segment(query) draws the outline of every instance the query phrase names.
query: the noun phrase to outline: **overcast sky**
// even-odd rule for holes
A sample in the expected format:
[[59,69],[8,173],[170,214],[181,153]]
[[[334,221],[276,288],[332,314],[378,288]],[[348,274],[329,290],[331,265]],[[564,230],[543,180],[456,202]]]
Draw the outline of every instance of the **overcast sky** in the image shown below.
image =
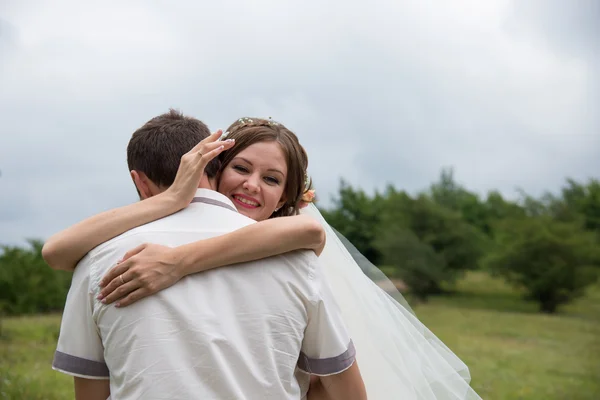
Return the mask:
[[325,206],[342,178],[370,192],[390,184],[413,193],[426,188],[437,178],[442,167],[453,165],[458,182],[482,194],[494,188],[514,198],[517,186],[534,195],[559,190],[567,176],[583,181],[600,173],[600,2],[595,0],[456,0],[364,1],[346,0],[289,2],[280,0],[170,1],[17,1],[0,1],[0,243],[20,243],[27,237],[43,238],[89,215],[137,200],[125,163],[125,148],[133,131],[147,120],[173,106],[206,122],[212,129],[223,128],[240,116],[270,116],[294,130],[309,153],[311,174]]

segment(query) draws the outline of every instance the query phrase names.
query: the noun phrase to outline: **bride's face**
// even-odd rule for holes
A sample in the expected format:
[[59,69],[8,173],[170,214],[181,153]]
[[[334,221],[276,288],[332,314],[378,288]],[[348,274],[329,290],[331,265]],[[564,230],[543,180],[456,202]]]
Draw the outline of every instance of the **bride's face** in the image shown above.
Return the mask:
[[277,141],[255,143],[238,153],[222,171],[218,185],[218,191],[230,198],[240,213],[257,221],[261,221],[269,218],[276,208],[280,207],[285,203],[284,194],[287,177],[287,165],[283,151]]

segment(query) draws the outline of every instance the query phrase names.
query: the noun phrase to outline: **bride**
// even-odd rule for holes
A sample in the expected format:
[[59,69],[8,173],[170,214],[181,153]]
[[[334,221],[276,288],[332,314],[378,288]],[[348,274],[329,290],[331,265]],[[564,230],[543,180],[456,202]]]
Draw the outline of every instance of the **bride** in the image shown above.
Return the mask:
[[[239,212],[259,222],[227,234],[174,248],[151,244],[145,244],[129,251],[123,258],[99,283],[103,287],[99,297],[103,303],[124,307],[174,284],[185,276],[230,264],[258,259],[300,249],[311,249],[317,253],[357,350],[357,356],[369,400],[394,399],[435,400],[480,399],[469,385],[470,377],[467,366],[422,324],[390,282],[344,238],[328,225],[312,202],[314,195],[308,179],[297,180],[284,191],[295,194],[277,208],[259,210],[244,205],[242,200],[228,193],[224,185],[219,184],[218,191],[230,197]],[[50,267],[73,270],[81,258],[96,246],[128,230],[178,211],[189,204],[207,160],[199,165],[187,164],[184,156],[173,184],[166,190],[147,200],[109,211],[87,219],[52,236],[44,245],[43,254]],[[273,130],[275,141],[287,140],[277,134],[282,126],[270,120],[242,118],[229,127],[226,134],[231,141],[218,156],[221,165],[218,182],[227,174],[235,174],[241,180],[247,172],[230,162],[243,149],[244,135],[259,126]],[[190,152],[215,149],[218,133],[204,140]],[[298,158],[306,176],[307,156],[301,146],[292,144],[295,150],[290,156]],[[363,270],[378,271],[377,285],[365,274]],[[202,151],[205,155],[218,153]],[[298,143],[294,135],[291,142]],[[385,282],[386,290],[380,288]]]

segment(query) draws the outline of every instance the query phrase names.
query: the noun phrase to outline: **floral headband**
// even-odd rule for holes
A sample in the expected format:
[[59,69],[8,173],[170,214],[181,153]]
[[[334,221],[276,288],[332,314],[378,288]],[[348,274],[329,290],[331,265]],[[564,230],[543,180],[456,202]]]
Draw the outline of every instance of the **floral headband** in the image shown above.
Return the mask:
[[[249,126],[277,126],[281,125],[270,117],[263,119],[257,119],[255,120],[249,117],[246,117],[238,119],[239,124],[233,127],[233,131]],[[230,133],[229,131],[225,131],[221,136],[219,140],[224,140]]]

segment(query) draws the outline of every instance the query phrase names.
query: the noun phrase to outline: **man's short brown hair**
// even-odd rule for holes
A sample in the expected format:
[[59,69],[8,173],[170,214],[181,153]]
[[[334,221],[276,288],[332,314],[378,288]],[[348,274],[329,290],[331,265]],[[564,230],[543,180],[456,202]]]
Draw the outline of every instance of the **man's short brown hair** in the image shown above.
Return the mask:
[[[127,148],[127,160],[129,171],[135,170],[143,173],[158,186],[168,187],[173,183],[183,155],[188,152],[198,143],[210,135],[208,127],[200,120],[184,115],[177,110],[171,109],[167,113],[154,117],[133,133]],[[214,177],[219,169],[220,163],[216,157],[205,167],[205,173],[210,177]]]

